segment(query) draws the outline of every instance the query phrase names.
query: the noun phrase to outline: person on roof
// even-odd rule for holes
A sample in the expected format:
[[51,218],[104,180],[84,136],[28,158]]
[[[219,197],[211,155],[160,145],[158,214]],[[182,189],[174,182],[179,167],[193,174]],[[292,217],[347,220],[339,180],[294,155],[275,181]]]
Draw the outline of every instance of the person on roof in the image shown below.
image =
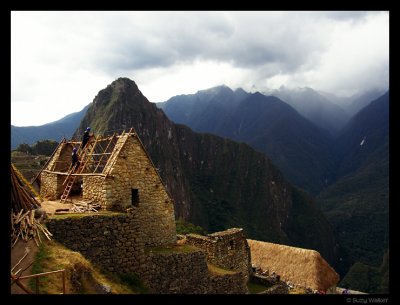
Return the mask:
[[78,161],[77,149],[75,146],[72,151],[71,169],[74,168],[75,164],[80,161]]
[[81,147],[82,147],[83,150],[89,140],[90,136],[90,127],[87,127],[83,134]]

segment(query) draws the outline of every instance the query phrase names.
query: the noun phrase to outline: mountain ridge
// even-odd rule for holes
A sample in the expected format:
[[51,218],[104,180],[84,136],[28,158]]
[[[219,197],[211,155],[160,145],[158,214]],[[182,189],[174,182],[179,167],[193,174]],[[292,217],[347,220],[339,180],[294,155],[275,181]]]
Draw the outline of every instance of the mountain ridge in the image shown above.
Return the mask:
[[31,145],[40,140],[51,140],[60,141],[64,137],[69,138],[74,132],[80,121],[83,117],[87,110],[90,105],[87,105],[80,111],[69,114],[58,120],[43,125],[37,126],[28,126],[22,127],[11,125],[11,149],[15,149],[19,145],[23,143]]
[[[195,94],[187,97],[181,95],[178,99],[172,98],[163,104],[156,104],[162,108],[171,120],[177,123],[186,124],[198,132],[209,132],[238,141],[243,141],[259,151],[265,153],[284,174],[289,181],[315,195],[326,185],[326,181],[331,181],[331,174],[333,170],[333,156],[330,156],[329,150],[333,138],[327,131],[320,128],[302,116],[291,106],[278,98],[271,96],[266,96],[259,92],[243,94],[233,103],[219,103],[220,110],[216,110],[215,104],[203,103],[202,113],[213,113],[208,116],[206,121],[193,114],[188,117],[181,110],[185,111],[188,99],[202,103],[201,96]],[[234,95],[225,96],[226,100],[232,100]],[[308,170],[313,167],[313,171]]]

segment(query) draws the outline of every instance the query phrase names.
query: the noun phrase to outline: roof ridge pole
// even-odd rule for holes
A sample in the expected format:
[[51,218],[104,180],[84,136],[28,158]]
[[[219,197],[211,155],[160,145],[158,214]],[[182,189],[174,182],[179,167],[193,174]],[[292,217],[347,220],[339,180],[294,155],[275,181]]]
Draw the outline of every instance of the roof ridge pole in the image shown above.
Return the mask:
[[[116,144],[114,147],[114,153],[108,161],[106,165],[107,169],[106,175],[105,178],[108,176],[112,169],[122,148],[126,142],[128,138],[128,136],[124,138],[123,137],[125,134],[125,130],[123,130],[122,134],[118,137],[122,139],[118,143],[118,139]],[[107,168],[108,162],[110,162],[110,164]]]

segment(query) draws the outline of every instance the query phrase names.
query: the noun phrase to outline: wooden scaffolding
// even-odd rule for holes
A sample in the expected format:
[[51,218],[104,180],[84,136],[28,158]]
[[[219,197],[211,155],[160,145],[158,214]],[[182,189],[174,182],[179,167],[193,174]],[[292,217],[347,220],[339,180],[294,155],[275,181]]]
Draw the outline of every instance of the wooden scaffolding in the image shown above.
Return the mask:
[[[60,202],[65,202],[68,198],[75,181],[77,177],[92,175],[107,177],[114,165],[121,150],[129,136],[135,134],[132,127],[128,132],[123,131],[119,134],[115,132],[110,136],[105,136],[101,135],[95,136],[91,136],[85,147],[81,147],[81,142],[65,141],[63,145],[79,145],[77,152],[79,160],[72,168],[69,162],[62,167],[65,168],[69,165],[66,178],[63,183],[63,192],[60,199]],[[67,162],[65,161],[57,161],[60,162]]]

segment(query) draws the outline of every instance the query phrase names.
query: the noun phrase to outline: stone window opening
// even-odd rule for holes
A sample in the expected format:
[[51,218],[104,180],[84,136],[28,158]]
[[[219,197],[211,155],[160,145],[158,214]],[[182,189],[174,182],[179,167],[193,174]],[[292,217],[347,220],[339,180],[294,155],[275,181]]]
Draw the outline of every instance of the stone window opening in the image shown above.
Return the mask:
[[132,206],[138,207],[139,205],[139,190],[137,189],[131,189],[131,202]]
[[233,249],[234,245],[234,241],[232,240],[230,240],[229,243],[228,250],[229,250]]

